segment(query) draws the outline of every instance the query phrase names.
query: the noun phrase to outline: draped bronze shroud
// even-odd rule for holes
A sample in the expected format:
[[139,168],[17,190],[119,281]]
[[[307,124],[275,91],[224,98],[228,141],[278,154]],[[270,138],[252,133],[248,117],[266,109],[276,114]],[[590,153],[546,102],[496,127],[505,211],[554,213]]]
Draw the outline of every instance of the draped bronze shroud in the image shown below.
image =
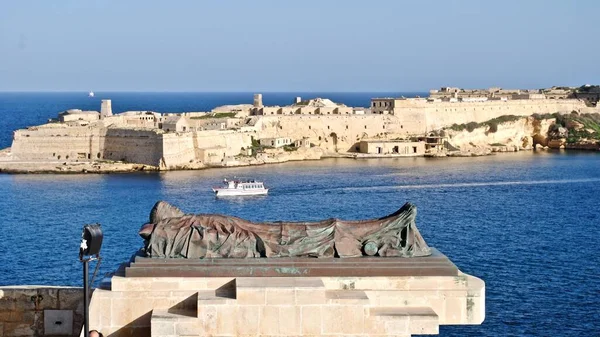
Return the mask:
[[416,206],[407,203],[394,213],[379,219],[356,221],[347,221],[336,219],[330,219],[317,222],[284,222],[254,223],[237,217],[213,214],[185,214],[177,208],[163,201],[159,201],[154,206],[150,215],[150,222],[142,226],[138,234],[145,240],[145,252],[148,257],[201,259],[206,258],[247,258],[316,257],[338,258],[369,256],[394,257],[417,257],[431,255],[431,251],[420,234],[415,224]]

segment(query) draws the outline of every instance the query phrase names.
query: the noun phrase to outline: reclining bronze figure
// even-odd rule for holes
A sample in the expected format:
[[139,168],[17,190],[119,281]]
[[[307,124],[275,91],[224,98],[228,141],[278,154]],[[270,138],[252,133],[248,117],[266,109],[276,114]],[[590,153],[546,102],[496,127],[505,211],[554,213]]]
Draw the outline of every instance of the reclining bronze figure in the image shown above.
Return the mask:
[[348,221],[337,219],[330,219],[317,222],[284,222],[254,223],[237,217],[213,214],[186,214],[177,208],[163,201],[159,201],[154,206],[150,215],[150,221],[140,229],[139,234],[145,241],[144,251],[147,257],[166,258],[269,258],[292,257],[339,258],[367,256],[394,257],[417,257],[431,255],[431,251],[420,234],[415,224],[416,207],[408,202],[394,213],[379,219],[356,221]]

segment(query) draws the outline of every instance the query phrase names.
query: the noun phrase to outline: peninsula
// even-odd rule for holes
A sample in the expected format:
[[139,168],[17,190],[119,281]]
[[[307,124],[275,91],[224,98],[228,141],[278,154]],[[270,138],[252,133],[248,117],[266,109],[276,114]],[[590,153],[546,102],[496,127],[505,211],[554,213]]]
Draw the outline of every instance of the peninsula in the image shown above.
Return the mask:
[[370,107],[351,107],[323,98],[303,100],[299,96],[288,106],[263,106],[262,94],[255,94],[252,104],[222,106],[207,112],[162,113],[151,111],[131,111],[113,114],[111,99],[102,100],[100,111],[85,111],[74,109],[61,112],[45,124],[15,131],[11,147],[0,151],[0,172],[21,173],[55,172],[60,173],[96,173],[190,169],[254,165],[300,160],[313,160],[325,157],[349,157],[354,158],[458,155],[465,156],[488,154],[493,151],[515,151],[540,147],[598,149],[600,87],[586,85],[581,87],[555,87],[537,90],[510,90],[499,88],[472,90],[448,87],[432,90],[428,98],[372,98]]

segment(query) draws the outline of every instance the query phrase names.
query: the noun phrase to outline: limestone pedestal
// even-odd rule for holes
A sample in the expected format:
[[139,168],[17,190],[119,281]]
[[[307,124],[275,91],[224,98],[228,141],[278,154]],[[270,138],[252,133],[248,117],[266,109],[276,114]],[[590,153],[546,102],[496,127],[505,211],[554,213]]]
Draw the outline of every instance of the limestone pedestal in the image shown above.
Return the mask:
[[[482,324],[485,314],[485,286],[482,280],[460,272],[445,256],[436,251],[434,256],[426,258],[382,258],[364,259],[365,263],[343,259],[328,261],[309,259],[317,266],[304,264],[307,260],[278,260],[272,265],[263,264],[259,269],[255,263],[266,263],[264,258],[259,261],[244,261],[248,264],[244,269],[237,265],[243,262],[224,259],[194,261],[191,266],[184,260],[160,260],[137,259],[111,278],[110,289],[95,289],[90,308],[90,327],[111,336],[358,336],[407,336],[422,334],[438,334],[439,325],[458,324]],[[230,276],[232,270],[237,270],[240,276]],[[328,263],[332,263],[328,270],[321,268]]]

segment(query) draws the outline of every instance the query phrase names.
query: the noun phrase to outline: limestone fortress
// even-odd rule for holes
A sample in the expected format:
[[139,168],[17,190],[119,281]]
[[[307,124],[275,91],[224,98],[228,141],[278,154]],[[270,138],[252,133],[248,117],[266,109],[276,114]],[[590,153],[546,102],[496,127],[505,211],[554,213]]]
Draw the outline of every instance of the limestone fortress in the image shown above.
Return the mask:
[[3,150],[0,156],[0,170],[22,172],[78,170],[85,171],[110,171],[115,164],[129,165],[124,170],[138,169],[151,170],[189,169],[220,166],[235,166],[308,159],[351,154],[355,156],[421,156],[443,151],[447,143],[439,137],[432,137],[431,132],[455,124],[474,122],[479,123],[505,115],[528,116],[535,114],[568,113],[596,113],[597,94],[577,94],[576,88],[556,88],[540,90],[507,90],[499,88],[472,90],[445,87],[438,90],[431,90],[429,98],[372,98],[369,108],[350,107],[320,98],[305,100],[298,97],[293,104],[286,106],[263,106],[261,94],[255,94],[253,104],[217,107],[211,112],[160,113],[149,111],[129,111],[113,115],[111,100],[102,100],[100,111],[66,110],[46,124],[15,131],[11,149]]

